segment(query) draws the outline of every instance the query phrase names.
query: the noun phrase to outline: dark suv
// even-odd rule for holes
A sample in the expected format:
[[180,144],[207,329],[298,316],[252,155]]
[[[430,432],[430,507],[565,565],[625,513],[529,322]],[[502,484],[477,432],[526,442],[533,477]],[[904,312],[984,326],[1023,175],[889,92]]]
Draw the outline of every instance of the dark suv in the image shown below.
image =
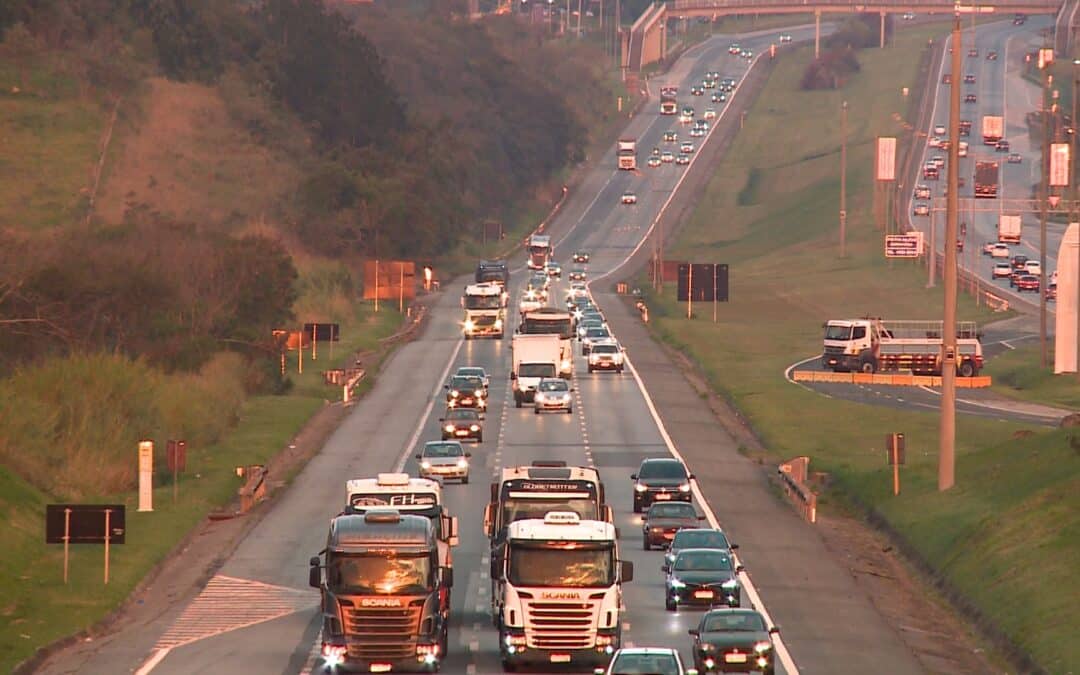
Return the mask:
[[638,514],[655,502],[677,501],[692,502],[690,481],[694,479],[694,475],[689,473],[681,461],[673,458],[650,458],[643,461],[637,473],[630,475],[634,482],[633,511]]

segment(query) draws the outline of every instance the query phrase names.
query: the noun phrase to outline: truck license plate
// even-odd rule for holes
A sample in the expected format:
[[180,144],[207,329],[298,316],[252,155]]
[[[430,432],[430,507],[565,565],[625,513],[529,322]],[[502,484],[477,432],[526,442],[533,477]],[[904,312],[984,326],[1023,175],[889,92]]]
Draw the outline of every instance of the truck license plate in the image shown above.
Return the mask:
[[569,663],[571,660],[571,656],[568,654],[550,654],[550,662],[555,663]]
[[736,653],[738,654],[727,654],[725,657],[725,661],[729,663],[746,663],[748,658],[746,654]]
[[377,673],[390,672],[392,668],[391,664],[375,663],[370,665],[370,672]]
[[709,590],[700,590],[694,592],[694,597],[700,599],[708,599],[714,597],[713,591]]

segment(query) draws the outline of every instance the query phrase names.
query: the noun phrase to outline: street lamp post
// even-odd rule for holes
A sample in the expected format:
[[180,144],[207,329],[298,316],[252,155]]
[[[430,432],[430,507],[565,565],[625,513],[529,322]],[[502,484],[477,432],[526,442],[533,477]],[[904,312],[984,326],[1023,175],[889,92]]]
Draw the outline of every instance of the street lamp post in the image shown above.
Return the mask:
[[[1051,74],[1047,72],[1044,79],[1044,87],[1042,92],[1041,101],[1043,125],[1042,154],[1041,206],[1040,211],[1040,266],[1043,281],[1047,278],[1046,265],[1047,231],[1047,212],[1050,195],[1050,150],[1052,130],[1052,118],[1051,109],[1048,103],[1049,94],[1053,79]],[[1042,369],[1048,367],[1047,314],[1046,297],[1044,283],[1040,283],[1040,361]],[[1044,70],[1050,66],[1048,61],[1044,66]]]
[[841,143],[840,166],[840,207],[839,211],[840,257],[845,257],[846,253],[846,159],[847,111],[848,105],[846,100],[842,102],[841,111]]

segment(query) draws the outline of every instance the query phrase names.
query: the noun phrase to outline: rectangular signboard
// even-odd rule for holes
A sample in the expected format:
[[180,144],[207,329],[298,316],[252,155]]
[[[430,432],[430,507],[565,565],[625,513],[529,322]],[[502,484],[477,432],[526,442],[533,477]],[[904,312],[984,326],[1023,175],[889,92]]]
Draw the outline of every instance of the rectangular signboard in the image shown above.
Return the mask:
[[105,512],[109,509],[109,544],[125,544],[125,504],[47,504],[46,509],[46,544],[64,544],[66,514],[69,514],[68,530],[71,544],[105,544]]
[[727,302],[729,298],[729,268],[727,264],[697,264],[681,263],[678,268],[677,297],[679,301],[684,302],[689,300],[697,302]]
[[1069,169],[1070,167],[1070,144],[1066,143],[1052,143],[1050,149],[1050,169],[1049,178],[1051,187],[1067,187],[1070,183]]
[[896,137],[877,137],[877,151],[875,169],[875,176],[877,181],[895,181]]
[[314,334],[315,339],[320,342],[339,341],[339,324],[335,323],[304,323],[303,333],[310,338]]
[[913,232],[908,234],[892,235],[887,235],[885,243],[885,254],[887,258],[917,258],[921,255],[923,246],[923,232]]
[[363,299],[368,300],[374,299],[387,300],[412,300],[416,294],[416,279],[415,262],[411,261],[381,260],[367,260],[364,264],[364,278]]

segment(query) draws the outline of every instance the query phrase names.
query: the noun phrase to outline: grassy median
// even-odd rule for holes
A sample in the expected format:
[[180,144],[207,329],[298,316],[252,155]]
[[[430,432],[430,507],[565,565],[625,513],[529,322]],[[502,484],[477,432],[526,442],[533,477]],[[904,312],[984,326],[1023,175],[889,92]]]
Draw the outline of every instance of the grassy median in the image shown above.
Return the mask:
[[[810,455],[813,469],[830,473],[836,496],[878,512],[949,582],[1049,671],[1060,672],[1080,661],[1080,643],[1069,636],[1080,622],[1080,608],[1061,591],[1080,584],[1080,463],[1065,431],[1024,430],[1020,424],[963,416],[957,422],[957,487],[942,495],[936,489],[938,415],[893,407],[871,406],[825,397],[784,380],[785,367],[821,352],[821,324],[828,319],[870,315],[893,319],[933,319],[942,316],[942,290],[925,288],[925,267],[883,260],[882,232],[874,226],[872,195],[872,150],[875,136],[904,136],[901,122],[909,109],[901,87],[917,88],[916,69],[929,38],[940,36],[940,26],[899,32],[890,49],[859,51],[862,69],[839,91],[803,92],[797,87],[812,50],[785,55],[747,116],[744,129],[721,162],[667,258],[730,264],[732,301],[719,306],[715,324],[710,305],[695,307],[695,318],[687,321],[685,304],[675,303],[673,283],[652,303],[655,331],[698,361],[714,387],[739,407],[760,434],[774,459]],[[848,104],[847,255],[839,257],[838,221],[841,102]],[[902,472],[902,495],[893,497],[883,441],[887,432],[906,433],[907,463]],[[962,295],[959,318],[986,322],[992,314]],[[893,395],[902,399],[909,390],[897,388]]]

